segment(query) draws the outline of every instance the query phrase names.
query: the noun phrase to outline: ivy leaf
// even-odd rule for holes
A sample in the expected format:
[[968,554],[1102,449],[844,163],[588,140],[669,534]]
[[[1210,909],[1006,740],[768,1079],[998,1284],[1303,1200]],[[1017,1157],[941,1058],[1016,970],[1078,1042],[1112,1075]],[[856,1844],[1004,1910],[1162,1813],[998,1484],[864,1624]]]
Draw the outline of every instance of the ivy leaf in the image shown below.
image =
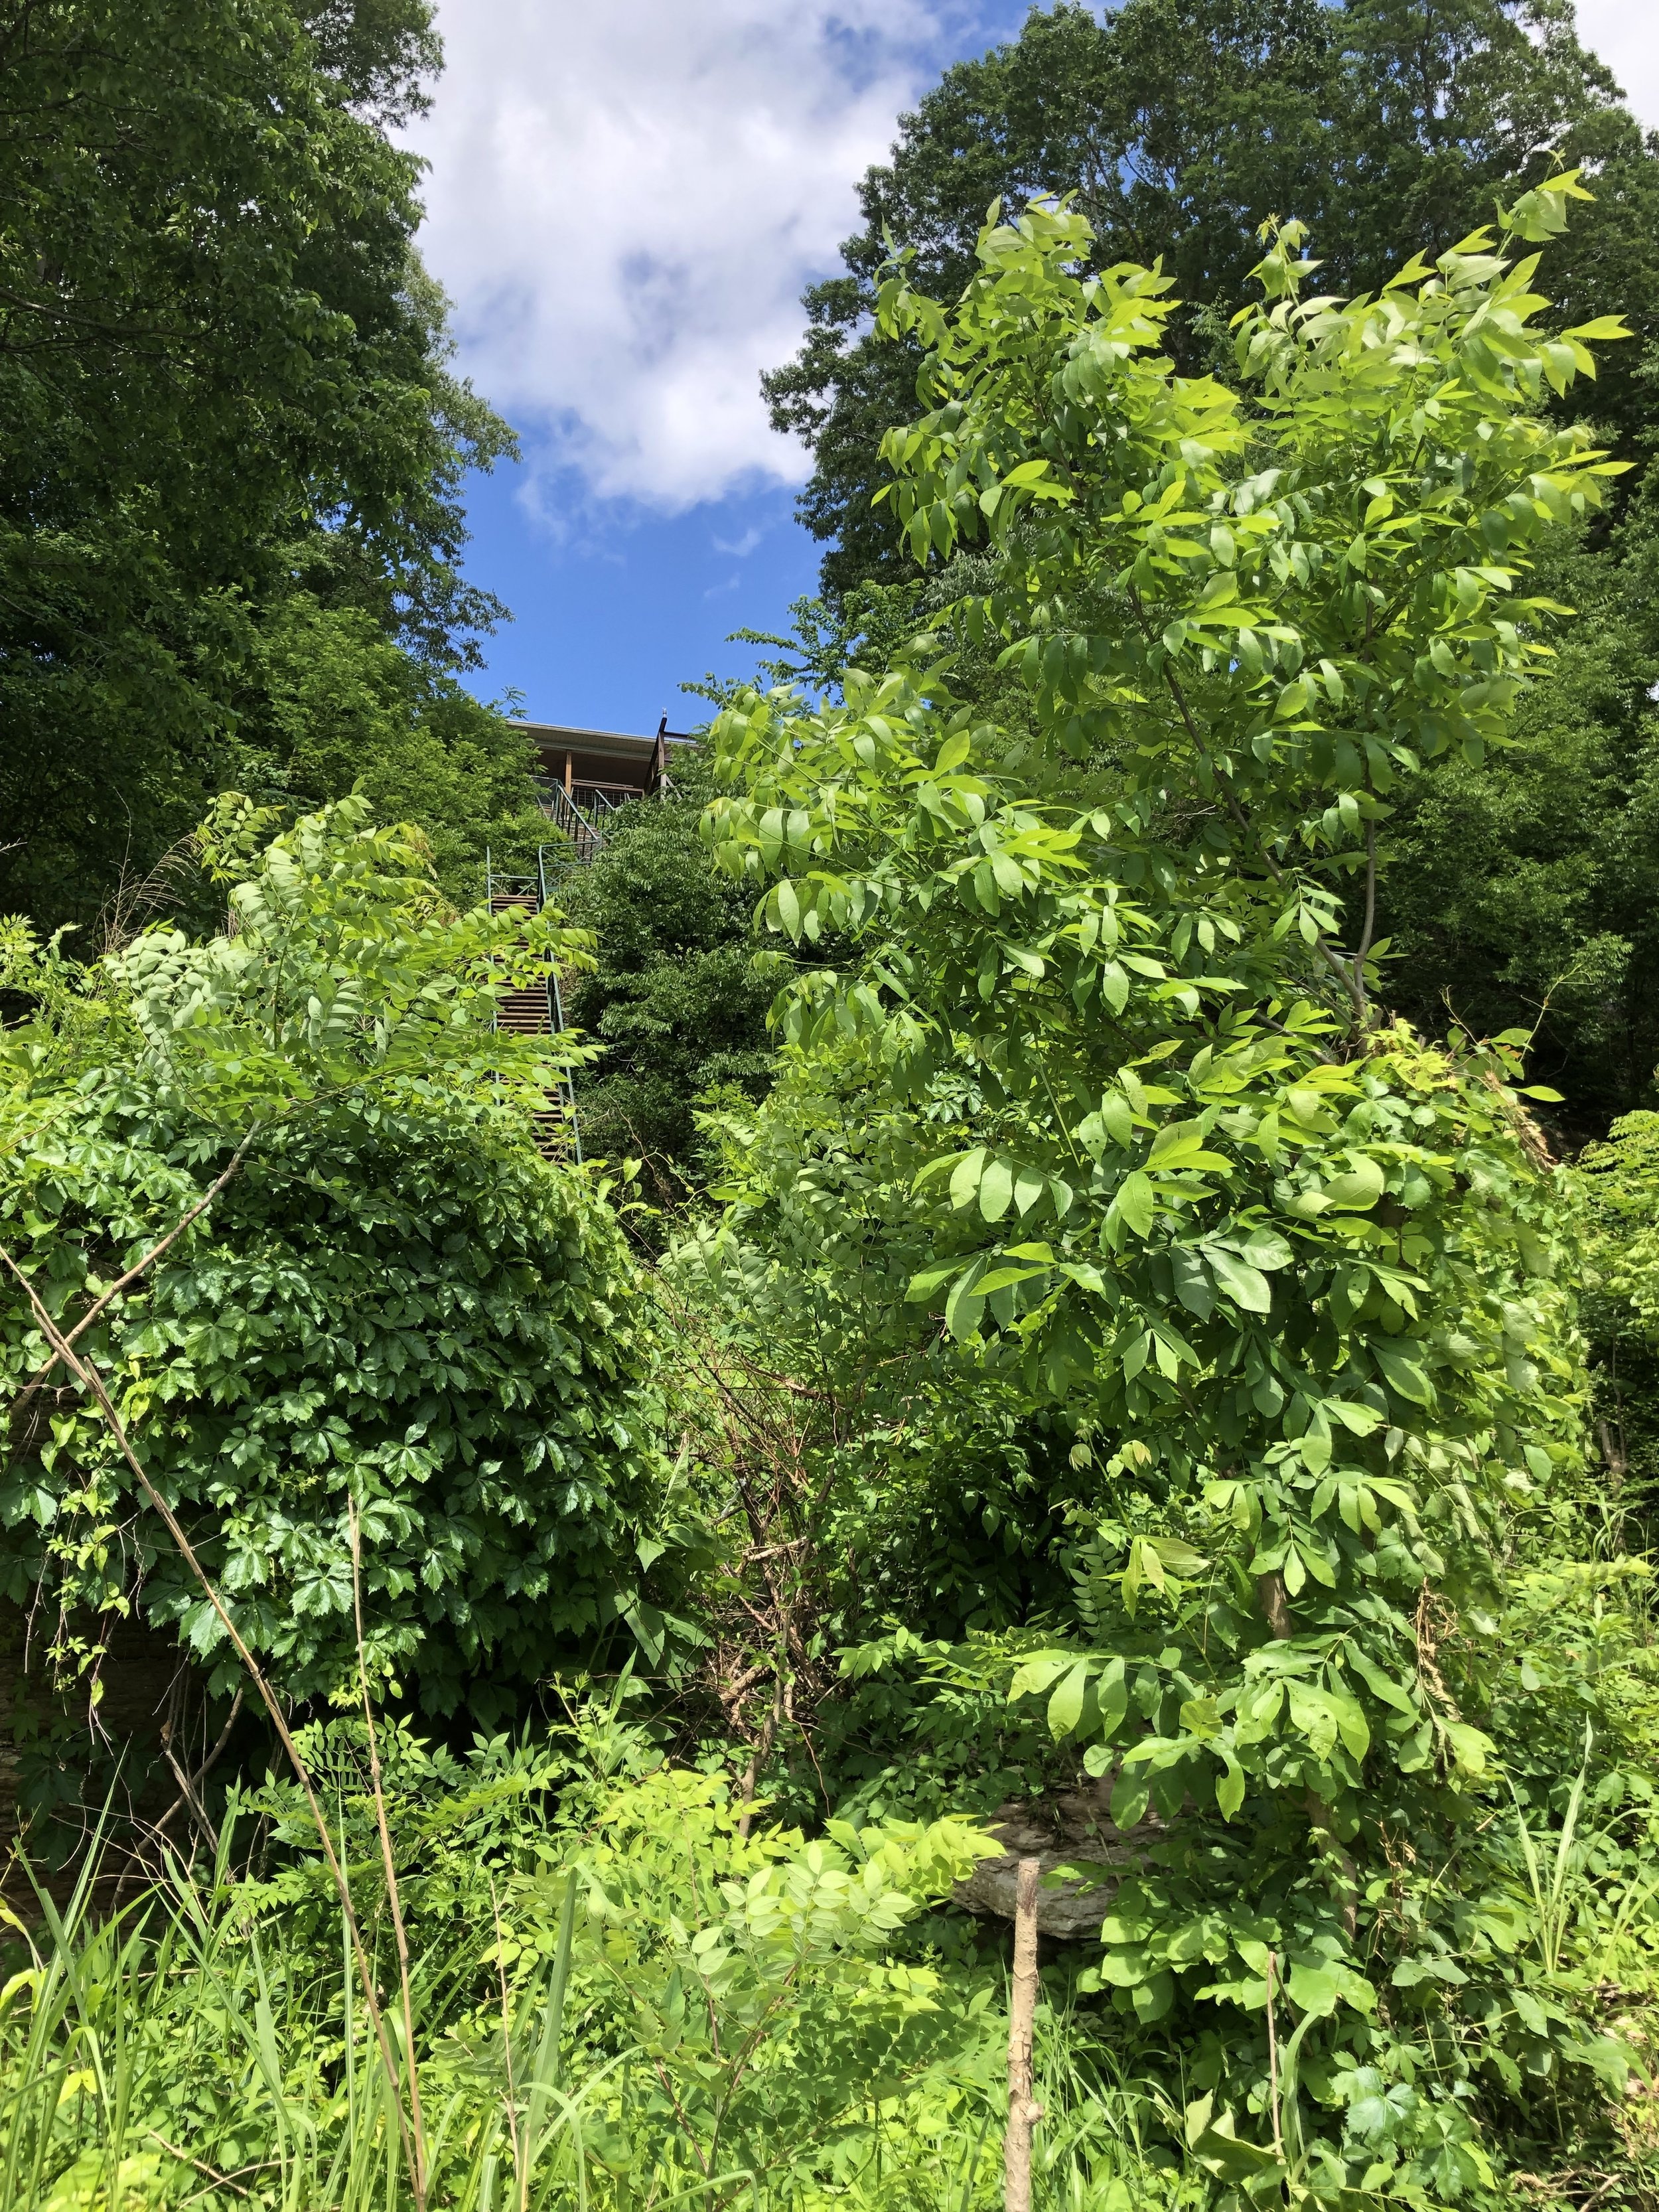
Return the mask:
[[1351,1171],[1328,1180],[1322,1184],[1323,1194],[1331,1207],[1348,1211],[1365,1211],[1373,1206],[1382,1195],[1386,1186],[1384,1173],[1379,1164],[1367,1155],[1350,1153]]
[[1292,1963],[1285,1987],[1291,2002],[1302,2013],[1317,2017],[1326,2017],[1334,2011],[1339,1992],[1335,1976],[1326,1969],[1300,1963]]

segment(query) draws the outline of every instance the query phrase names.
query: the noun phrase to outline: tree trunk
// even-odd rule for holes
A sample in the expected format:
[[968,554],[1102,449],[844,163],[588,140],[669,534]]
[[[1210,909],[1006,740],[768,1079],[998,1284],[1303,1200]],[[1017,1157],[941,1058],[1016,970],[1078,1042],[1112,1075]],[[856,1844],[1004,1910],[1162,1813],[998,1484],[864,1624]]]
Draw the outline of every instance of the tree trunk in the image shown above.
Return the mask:
[[1005,2212],[1030,2212],[1031,2202],[1031,2150],[1033,2130],[1043,2110],[1033,2099],[1033,2023],[1038,1990],[1036,1900],[1041,1869],[1039,1859],[1027,1856],[1019,1861],[1014,1926],[1014,1951],[1007,2065],[1009,2101],[1005,2146]]

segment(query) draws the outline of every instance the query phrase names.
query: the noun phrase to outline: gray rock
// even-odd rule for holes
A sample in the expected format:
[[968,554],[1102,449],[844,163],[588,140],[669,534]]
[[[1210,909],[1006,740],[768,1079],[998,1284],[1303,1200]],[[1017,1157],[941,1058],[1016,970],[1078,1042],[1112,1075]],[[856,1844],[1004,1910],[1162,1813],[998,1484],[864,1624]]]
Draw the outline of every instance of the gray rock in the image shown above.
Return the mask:
[[[1013,1918],[1018,1859],[1036,1856],[1045,1879],[1038,1890],[1037,1922],[1040,1933],[1062,1941],[1094,1940],[1121,1876],[1144,1865],[1146,1850],[1164,1827],[1152,1810],[1130,1832],[1121,1831],[1110,1820],[1109,1808],[1115,1775],[1109,1774],[1091,1787],[1003,1805],[990,1825],[988,1832],[1004,1846],[1001,1856],[984,1859],[952,1892],[953,1901],[977,1916]],[[1054,1870],[1065,1866],[1090,1869],[1088,1879],[1051,1881]]]

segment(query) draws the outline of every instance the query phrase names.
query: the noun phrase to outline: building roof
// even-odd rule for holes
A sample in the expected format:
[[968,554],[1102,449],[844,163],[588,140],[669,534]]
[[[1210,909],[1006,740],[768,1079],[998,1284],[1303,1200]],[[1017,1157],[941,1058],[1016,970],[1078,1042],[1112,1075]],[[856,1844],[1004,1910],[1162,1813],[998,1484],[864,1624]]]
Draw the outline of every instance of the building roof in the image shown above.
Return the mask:
[[511,718],[510,726],[522,732],[544,751],[568,751],[632,763],[649,761],[659,739],[676,746],[694,742],[688,735],[662,728],[657,732],[643,735],[549,724],[522,718]]

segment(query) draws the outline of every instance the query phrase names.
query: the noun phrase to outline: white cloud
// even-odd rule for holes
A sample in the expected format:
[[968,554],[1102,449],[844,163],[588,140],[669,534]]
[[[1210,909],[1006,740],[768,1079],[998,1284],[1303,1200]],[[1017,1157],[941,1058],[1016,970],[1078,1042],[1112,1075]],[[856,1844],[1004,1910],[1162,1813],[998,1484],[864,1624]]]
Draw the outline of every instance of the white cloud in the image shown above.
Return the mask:
[[1653,0],[1579,0],[1577,11],[1579,38],[1609,66],[1623,87],[1632,112],[1648,129],[1659,127],[1659,9]]
[[[669,511],[804,478],[807,456],[769,428],[757,378],[796,349],[802,283],[837,265],[836,248],[856,222],[855,181],[890,145],[896,117],[953,55],[1018,27],[1021,0],[440,0],[447,62],[433,112],[410,136],[430,163],[422,247],[455,302],[463,367],[525,435],[532,501],[556,525],[569,520],[572,474],[590,495]],[[1655,0],[1579,0],[1581,34],[1615,70],[1644,121],[1659,124],[1659,6]]]
[[593,495],[639,500],[669,512],[761,482],[796,483],[806,473],[805,455],[769,428],[757,378],[799,344],[802,282],[835,264],[836,245],[855,223],[854,182],[890,146],[897,112],[937,70],[936,35],[965,9],[945,0],[447,0],[439,13],[448,58],[433,112],[410,137],[431,163],[422,247],[455,302],[463,368],[523,433],[534,469],[575,467]]

